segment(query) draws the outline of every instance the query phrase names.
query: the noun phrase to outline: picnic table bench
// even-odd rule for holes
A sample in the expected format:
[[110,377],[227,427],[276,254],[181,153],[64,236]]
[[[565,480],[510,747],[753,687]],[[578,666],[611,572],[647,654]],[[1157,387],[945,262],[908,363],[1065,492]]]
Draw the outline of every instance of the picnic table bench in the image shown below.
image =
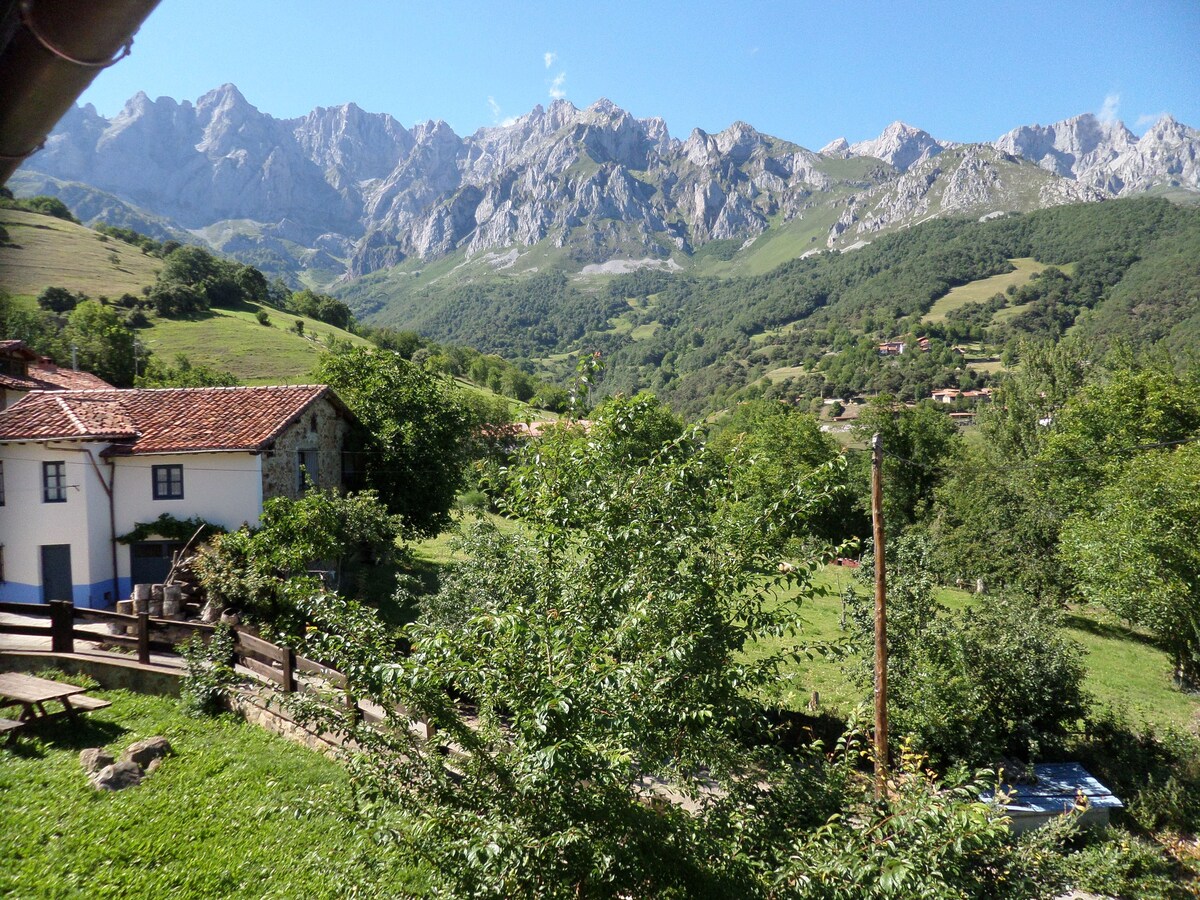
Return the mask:
[[[59,714],[59,711],[48,711],[44,704],[53,700],[61,704],[63,713],[73,717],[77,710],[89,710],[102,708],[111,705],[109,701],[82,696],[88,689],[21,673],[0,673],[0,707],[20,706],[21,711],[16,721],[20,724]],[[12,731],[19,726],[8,725],[0,728],[0,732]]]

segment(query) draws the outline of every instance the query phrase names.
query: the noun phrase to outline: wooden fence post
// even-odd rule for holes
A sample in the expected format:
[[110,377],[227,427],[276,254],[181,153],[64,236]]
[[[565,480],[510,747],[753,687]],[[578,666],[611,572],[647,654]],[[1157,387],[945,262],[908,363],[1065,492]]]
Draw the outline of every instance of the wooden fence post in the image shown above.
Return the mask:
[[71,601],[56,600],[50,602],[50,618],[52,651],[56,653],[74,653],[73,638],[74,607]]
[[282,692],[289,694],[295,691],[295,684],[294,671],[296,663],[296,654],[293,648],[286,646],[282,646],[281,660],[283,669],[282,676]]
[[149,664],[150,660],[149,613],[147,612],[138,613],[137,634],[138,661],[142,664]]

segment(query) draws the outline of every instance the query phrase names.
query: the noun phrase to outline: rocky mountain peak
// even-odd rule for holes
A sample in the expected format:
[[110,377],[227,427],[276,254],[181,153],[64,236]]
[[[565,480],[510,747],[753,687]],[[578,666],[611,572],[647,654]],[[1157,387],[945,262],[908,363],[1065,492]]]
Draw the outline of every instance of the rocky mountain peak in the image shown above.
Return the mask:
[[850,156],[850,146],[845,137],[838,137],[824,146],[818,151],[821,155],[838,157],[843,158]]
[[883,160],[902,172],[942,152],[944,145],[924,131],[897,120],[886,127],[876,139],[858,142],[849,146],[848,153],[854,156],[868,156]]
[[[605,97],[580,110],[565,98],[462,138],[437,119],[406,128],[389,115],[368,112],[353,103],[317,109],[302,117],[282,121],[259,111],[230,83],[190,103],[138,94],[110,121],[86,106],[71,110],[25,170],[49,187],[71,181],[71,202],[83,216],[124,223],[167,221],[171,228],[233,235],[220,249],[251,259],[292,260],[280,269],[293,275],[319,255],[326,270],[347,259],[349,274],[360,274],[413,257],[433,258],[461,250],[470,254],[550,241],[596,262],[630,251],[660,257],[666,245],[688,252],[714,239],[748,240],[775,225],[833,211],[828,246],[848,247],[875,234],[950,212],[975,215],[1102,198],[1165,185],[1200,192],[1200,133],[1165,116],[1139,140],[1120,124],[1086,114],[1051,125],[1016,128],[991,145],[952,145],[898,120],[873,139],[850,144],[842,137],[826,145],[819,156],[737,120],[715,135],[695,128],[683,142],[671,137],[662,118],[638,119]],[[882,161],[847,173],[827,160],[859,155]],[[94,213],[74,198],[91,191]]]

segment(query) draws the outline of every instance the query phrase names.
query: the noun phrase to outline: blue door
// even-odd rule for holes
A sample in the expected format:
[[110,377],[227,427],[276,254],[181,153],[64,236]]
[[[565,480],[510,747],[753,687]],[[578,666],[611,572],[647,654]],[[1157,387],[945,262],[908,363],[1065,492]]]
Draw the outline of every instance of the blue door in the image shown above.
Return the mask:
[[54,600],[73,601],[70,549],[70,544],[44,545],[41,548],[42,598],[44,603]]

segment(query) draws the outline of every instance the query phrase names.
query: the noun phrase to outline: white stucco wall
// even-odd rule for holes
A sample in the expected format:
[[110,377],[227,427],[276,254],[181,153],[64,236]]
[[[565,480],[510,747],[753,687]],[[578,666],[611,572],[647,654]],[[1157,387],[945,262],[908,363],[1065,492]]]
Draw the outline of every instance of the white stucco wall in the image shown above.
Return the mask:
[[[262,490],[261,457],[245,452],[227,452],[123,457],[114,458],[116,534],[128,533],[139,523],[150,523],[165,513],[180,519],[199,517],[232,531],[246,523],[256,525],[262,510]],[[152,468],[156,465],[183,465],[183,499],[153,500]],[[130,549],[122,544],[118,551],[118,573],[126,584],[130,576]]]
[[[42,602],[41,546],[67,543],[71,548],[71,572],[75,605],[101,607],[112,600],[112,557],[108,521],[108,498],[84,450],[89,450],[104,473],[107,468],[98,455],[107,445],[93,442],[53,442],[49,444],[16,443],[0,444],[6,503],[0,510],[0,542],[3,546],[4,581],[0,586],[0,599],[22,602]],[[62,503],[43,502],[43,462],[64,461],[68,499]]]
[[[41,546],[67,543],[71,548],[72,601],[78,606],[105,607],[128,594],[130,586],[130,547],[119,544],[116,549],[118,583],[114,585],[112,536],[129,532],[139,523],[153,521],[165,512],[179,519],[199,517],[233,530],[247,522],[256,524],[263,508],[261,458],[249,453],[206,453],[114,458],[111,465],[99,455],[108,445],[102,442],[0,443],[6,503],[0,509],[0,543],[3,547],[4,579],[0,586],[0,600],[42,603]],[[155,500],[153,496],[152,465],[183,465],[183,499]],[[42,462],[62,460],[66,465],[67,502],[44,503]],[[90,451],[105,481],[114,478],[111,522],[108,494],[84,451]]]

